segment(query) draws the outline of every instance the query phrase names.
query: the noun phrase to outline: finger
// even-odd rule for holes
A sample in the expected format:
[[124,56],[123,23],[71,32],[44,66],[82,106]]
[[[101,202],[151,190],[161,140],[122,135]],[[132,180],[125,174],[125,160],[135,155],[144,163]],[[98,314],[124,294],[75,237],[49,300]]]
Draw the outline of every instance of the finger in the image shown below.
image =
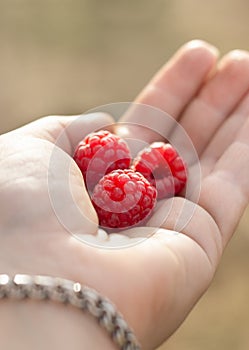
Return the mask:
[[218,130],[208,146],[203,153],[201,159],[202,167],[202,171],[203,177],[207,176],[212,170],[214,166],[217,161],[225,151],[238,135],[239,132],[248,118],[249,114],[249,91],[244,99],[231,115],[225,122]]
[[[218,128],[222,125],[224,121],[238,104],[249,89],[249,54],[246,52],[235,50],[224,57],[220,63],[217,73],[205,84],[196,98],[190,104],[184,113],[180,121],[181,124],[191,139],[198,153],[201,154]],[[184,140],[177,131],[172,134],[171,142],[184,148]]]
[[61,232],[63,225],[69,233],[75,234],[86,232],[93,234],[97,233],[98,219],[89,197],[80,171],[76,164],[70,156],[58,147],[56,147],[51,143],[38,138],[9,133],[4,135],[4,141],[1,141],[1,150],[5,154],[0,158],[1,175],[4,180],[1,185],[1,198],[3,203],[7,203],[1,208],[0,219],[9,231],[13,231],[24,232],[29,226],[29,231],[36,234],[43,233],[48,234],[48,227],[51,232]]
[[59,147],[54,147],[52,143],[48,143],[51,150],[48,154],[49,161],[46,169],[45,177],[50,204],[48,208],[52,207],[54,213],[59,223],[65,228],[67,232],[76,237],[80,234],[84,233],[93,234],[97,234],[98,222],[98,218],[90,199],[80,170],[72,158]]
[[249,120],[246,122],[233,143],[227,149],[217,162],[212,172],[204,179],[199,203],[204,209],[206,209],[215,220],[221,231],[224,245],[228,242],[249,202],[249,136]]
[[69,154],[72,155],[79,141],[83,139],[86,135],[97,130],[101,129],[106,128],[110,129],[114,121],[110,115],[103,113],[90,113],[92,114],[87,114],[72,116],[51,116],[42,118],[27,125],[21,128],[14,131],[19,134],[26,135],[43,139],[54,143],[65,151]]
[[[213,69],[215,65],[217,57],[217,50],[212,46],[202,41],[195,40],[184,45],[173,57],[156,75],[148,84],[135,101],[137,103],[152,106],[164,112],[149,108],[147,112],[145,108],[141,109],[143,113],[139,113],[140,108],[136,109],[136,106],[126,113],[122,120],[124,122],[128,122],[137,123],[147,127],[150,129],[167,136],[175,121],[170,118],[165,118],[165,112],[177,119],[182,111],[200,88],[207,77]],[[129,131],[129,135],[137,137],[139,134],[139,128],[132,127],[132,131]],[[153,132],[146,134],[148,142],[153,141]]]

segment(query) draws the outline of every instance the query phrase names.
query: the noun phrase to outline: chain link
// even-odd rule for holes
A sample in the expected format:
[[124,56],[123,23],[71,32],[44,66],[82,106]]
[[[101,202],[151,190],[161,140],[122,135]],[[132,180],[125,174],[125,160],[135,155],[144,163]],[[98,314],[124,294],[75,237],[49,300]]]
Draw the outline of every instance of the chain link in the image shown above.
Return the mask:
[[112,339],[118,346],[122,350],[141,350],[134,334],[127,324],[122,315],[118,313],[115,307],[108,299],[103,297],[96,291],[88,287],[83,286],[79,283],[64,279],[55,277],[35,275],[35,276],[20,274],[15,275],[13,278],[6,274],[0,274],[0,299],[7,298],[17,299],[21,300],[25,298],[39,300],[51,300],[71,305],[87,312],[97,319],[99,324],[109,333]]

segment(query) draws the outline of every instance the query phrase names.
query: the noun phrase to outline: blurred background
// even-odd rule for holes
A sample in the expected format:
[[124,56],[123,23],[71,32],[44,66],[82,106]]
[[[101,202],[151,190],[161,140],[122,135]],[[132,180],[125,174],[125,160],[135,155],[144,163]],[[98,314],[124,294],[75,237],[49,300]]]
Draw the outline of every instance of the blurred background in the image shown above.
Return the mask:
[[[197,38],[204,39],[219,47],[222,55],[234,48],[249,49],[249,0],[212,0],[208,1],[196,0],[128,0],[124,1],[110,0],[103,1],[93,0],[0,0],[0,134],[43,115],[60,114],[76,114],[106,103],[125,101],[131,101],[159,67],[186,41]],[[183,325],[159,350],[222,350],[249,350],[249,299],[249,211],[244,216],[237,233],[227,250],[213,283],[210,289],[196,307]]]

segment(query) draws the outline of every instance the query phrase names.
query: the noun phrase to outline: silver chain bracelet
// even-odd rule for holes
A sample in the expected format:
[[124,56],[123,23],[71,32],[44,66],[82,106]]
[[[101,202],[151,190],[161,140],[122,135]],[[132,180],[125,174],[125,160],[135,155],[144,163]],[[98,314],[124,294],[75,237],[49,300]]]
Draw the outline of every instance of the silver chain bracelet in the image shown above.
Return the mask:
[[64,279],[55,277],[37,275],[33,276],[24,274],[18,274],[12,277],[6,274],[0,274],[0,299],[7,298],[17,299],[20,300],[25,298],[39,300],[51,300],[66,304],[69,304],[87,312],[97,319],[99,324],[108,332],[114,342],[118,345],[120,350],[141,350],[134,334],[127,324],[123,317],[117,312],[115,306],[107,299],[102,296],[96,291],[79,283]]

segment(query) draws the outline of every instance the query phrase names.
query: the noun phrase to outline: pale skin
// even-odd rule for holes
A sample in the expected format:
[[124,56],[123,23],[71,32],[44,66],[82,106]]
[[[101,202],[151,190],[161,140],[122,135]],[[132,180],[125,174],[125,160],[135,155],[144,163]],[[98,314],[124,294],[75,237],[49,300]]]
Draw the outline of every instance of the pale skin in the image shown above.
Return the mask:
[[[174,230],[176,221],[184,199],[175,198],[169,218],[163,222],[164,213],[170,202],[165,202],[152,217],[145,228],[137,228],[128,233],[136,234],[153,231],[160,225],[161,230],[143,242],[129,248],[112,250],[94,248],[73,238],[59,222],[51,206],[47,184],[47,171],[53,146],[61,132],[77,117],[50,117],[44,118],[0,137],[0,204],[1,208],[0,261],[0,273],[23,273],[53,275],[75,280],[93,287],[113,301],[134,331],[145,350],[154,349],[164,341],[176,330],[211,283],[225,247],[232,236],[249,200],[249,53],[237,50],[229,53],[218,61],[217,50],[205,42],[195,41],[184,45],[160,71],[137,97],[136,102],[152,105],[168,112],[183,126],[190,137],[198,153],[202,170],[202,178],[200,198],[190,221],[178,235],[170,236],[170,230]],[[0,335],[2,347],[7,350],[22,349],[68,349],[69,344],[72,349],[116,349],[108,337],[90,318],[71,308],[52,304],[4,301],[1,305],[1,320]],[[76,229],[84,233],[95,235],[98,229],[98,220],[86,192],[80,172],[75,164],[71,168],[71,185],[75,200],[85,215],[80,222],[75,222]],[[76,127],[69,128],[67,134],[60,143],[62,158],[73,154],[73,150],[80,139],[90,132],[112,122],[111,117],[103,113],[80,118]],[[150,142],[155,141],[153,132],[143,136]],[[134,116],[125,116],[128,121],[143,123]],[[194,205],[189,200],[186,210]],[[173,130],[172,139],[178,139]],[[58,175],[58,188],[60,188],[60,175]]]

